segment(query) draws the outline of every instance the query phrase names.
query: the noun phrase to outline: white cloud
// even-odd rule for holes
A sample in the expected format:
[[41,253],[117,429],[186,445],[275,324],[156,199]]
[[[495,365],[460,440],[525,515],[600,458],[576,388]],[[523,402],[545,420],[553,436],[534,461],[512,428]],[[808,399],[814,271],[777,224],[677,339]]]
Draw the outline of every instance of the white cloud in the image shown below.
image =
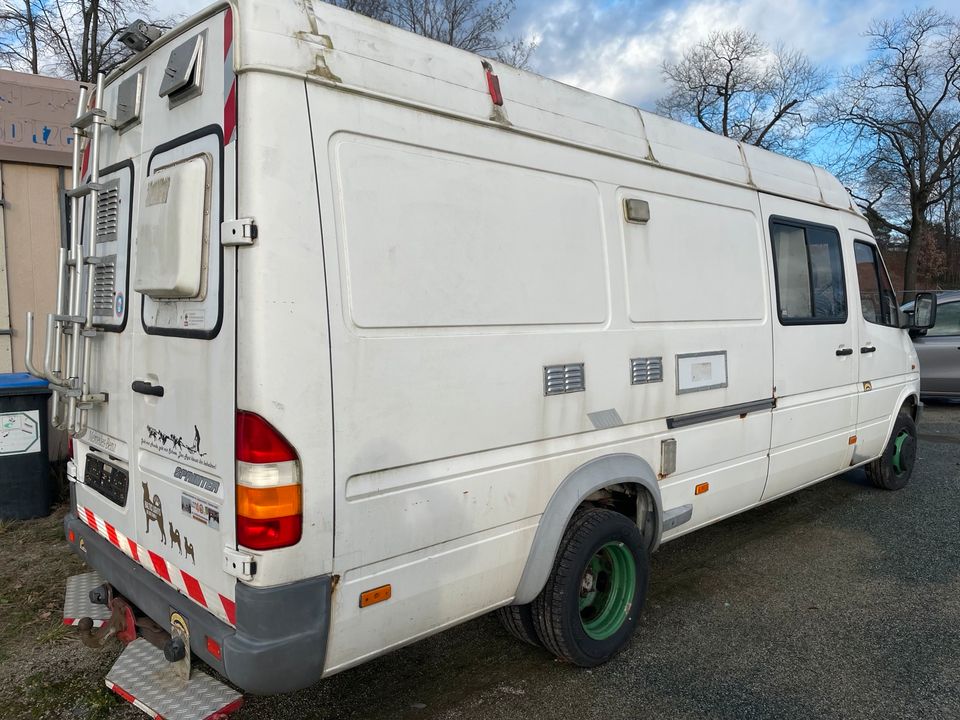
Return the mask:
[[[779,43],[804,50],[814,62],[834,68],[863,61],[868,42],[862,35],[872,18],[893,16],[913,7],[894,0],[860,0],[837,3],[833,0],[697,0],[657,5],[639,0],[592,1],[588,3],[545,4],[551,9],[541,14],[534,10],[536,3],[519,3],[523,12],[521,31],[542,36],[542,47],[534,59],[534,68],[543,74],[608,97],[650,108],[665,89],[660,69],[662,62],[675,60],[683,50],[714,31],[740,26],[754,32],[771,45]],[[933,0],[947,12],[955,11],[950,0]]]

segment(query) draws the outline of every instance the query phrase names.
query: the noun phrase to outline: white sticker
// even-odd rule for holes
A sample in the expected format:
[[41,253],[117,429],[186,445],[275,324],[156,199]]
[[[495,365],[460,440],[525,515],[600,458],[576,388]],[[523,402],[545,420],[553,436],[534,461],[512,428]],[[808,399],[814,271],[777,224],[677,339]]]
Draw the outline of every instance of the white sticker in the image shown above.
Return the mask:
[[205,323],[206,310],[188,310],[183,313],[183,327],[190,328],[203,327]]
[[682,354],[677,356],[677,393],[679,394],[727,387],[728,382],[726,350],[717,352]]
[[39,411],[34,409],[29,411],[17,411],[0,414],[0,456],[20,455],[37,453],[41,452],[40,439]]

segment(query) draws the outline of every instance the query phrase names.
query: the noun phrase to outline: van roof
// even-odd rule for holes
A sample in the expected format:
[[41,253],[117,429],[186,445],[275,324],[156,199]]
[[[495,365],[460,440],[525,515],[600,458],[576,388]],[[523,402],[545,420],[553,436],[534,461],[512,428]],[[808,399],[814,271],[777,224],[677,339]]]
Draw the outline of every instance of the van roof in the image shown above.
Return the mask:
[[[267,4],[258,0],[236,0],[230,4],[234,11],[234,30],[240,41],[232,52],[236,71],[263,71],[302,78],[481,123],[499,125],[514,132],[589,148],[595,151],[670,168],[677,171],[860,214],[845,187],[824,169],[693,127],[506,65],[489,60],[499,78],[504,104],[502,109],[492,105],[481,57],[319,1],[291,0]],[[199,13],[152,45],[147,54],[168,43],[202,19],[222,10],[228,4],[220,2]]]

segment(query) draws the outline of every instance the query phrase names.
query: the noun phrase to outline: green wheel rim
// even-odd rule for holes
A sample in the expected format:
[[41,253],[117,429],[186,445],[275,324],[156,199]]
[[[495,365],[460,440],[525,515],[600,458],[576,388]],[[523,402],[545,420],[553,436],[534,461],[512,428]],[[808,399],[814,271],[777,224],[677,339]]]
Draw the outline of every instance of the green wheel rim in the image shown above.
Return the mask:
[[633,601],[636,582],[636,567],[633,555],[623,542],[609,542],[602,546],[591,558],[582,576],[579,597],[579,607],[581,622],[584,630],[589,637],[596,640],[603,640],[613,635],[623,624],[629,613]]
[[894,443],[895,449],[892,461],[895,470],[897,474],[901,474],[907,470],[903,465],[902,450],[904,443],[909,437],[909,433],[904,429],[895,439]]

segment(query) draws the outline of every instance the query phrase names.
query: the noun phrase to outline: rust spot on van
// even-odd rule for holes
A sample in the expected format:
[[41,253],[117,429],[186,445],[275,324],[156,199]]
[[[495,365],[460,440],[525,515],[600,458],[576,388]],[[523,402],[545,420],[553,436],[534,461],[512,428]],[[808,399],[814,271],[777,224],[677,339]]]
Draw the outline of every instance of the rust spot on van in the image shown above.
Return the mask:
[[342,79],[331,71],[323,54],[319,52],[315,57],[315,67],[307,72],[307,76],[317,77],[335,83],[342,83]]
[[492,121],[505,126],[512,127],[512,124],[507,117],[503,108],[493,104],[491,114],[489,118]]
[[336,592],[339,586],[341,578],[340,574],[333,574],[331,580],[331,595]]

